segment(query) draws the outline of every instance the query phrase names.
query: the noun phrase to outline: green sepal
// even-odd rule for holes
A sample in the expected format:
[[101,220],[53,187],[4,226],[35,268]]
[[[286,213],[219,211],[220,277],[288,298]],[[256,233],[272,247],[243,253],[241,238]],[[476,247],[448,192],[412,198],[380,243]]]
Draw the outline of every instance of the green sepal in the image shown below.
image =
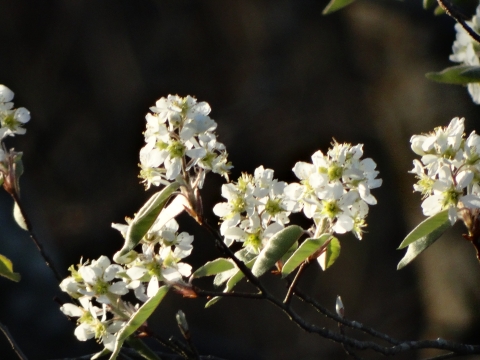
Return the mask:
[[282,270],[282,277],[286,277],[288,275],[297,268],[300,264],[317,251],[333,236],[330,234],[325,234],[316,239],[310,238],[306,239],[290,257],[284,264]]
[[440,238],[440,237],[451,225],[451,224],[448,218],[448,210],[445,210],[429,218],[424,221],[412,231],[402,243],[399,248],[400,249],[409,246],[406,253],[397,266],[397,270],[399,270],[407,265],[417,257],[422,252]]
[[437,6],[434,11],[434,15],[437,16],[442,15],[446,13],[445,8],[444,10],[441,6]]
[[296,225],[291,225],[280,231],[274,235],[260,253],[252,269],[252,273],[257,277],[261,276],[271,268],[277,261],[281,259],[284,255],[299,238],[305,232],[302,228]]
[[126,340],[129,337],[142,325],[143,325],[164,298],[169,289],[169,286],[163,286],[158,289],[156,294],[149,299],[131,316],[129,321],[125,324],[119,332],[118,332],[114,350],[111,356],[110,355],[110,360],[115,360],[119,353],[123,344]]
[[233,261],[225,258],[219,258],[212,261],[207,262],[207,263],[196,270],[191,276],[193,278],[215,275],[235,268]]
[[423,0],[423,7],[426,11],[427,10],[431,8],[437,4],[437,1],[435,0]]
[[457,85],[465,85],[471,83],[480,82],[480,66],[462,65],[457,66],[449,67],[439,72],[430,72],[425,75],[427,79],[442,83],[452,84]]
[[327,15],[339,10],[345,7],[354,2],[354,0],[330,0],[330,1],[327,6],[326,6],[322,12],[323,15]]
[[135,215],[134,219],[130,223],[125,236],[125,243],[122,249],[114,255],[114,259],[123,257],[125,255],[137,245],[148,231],[153,224],[173,193],[181,186],[178,182],[173,182],[160,191],[154,194],[142,207]]
[[449,228],[451,224],[448,217],[448,208],[428,218],[423,221],[414,229],[409,233],[399,246],[398,249],[402,249],[419,240],[425,237],[430,236],[437,238],[441,236],[445,230]]
[[11,261],[6,257],[0,254],[0,276],[2,276],[6,278],[16,282],[20,281],[21,277],[19,273],[13,272],[13,265]]

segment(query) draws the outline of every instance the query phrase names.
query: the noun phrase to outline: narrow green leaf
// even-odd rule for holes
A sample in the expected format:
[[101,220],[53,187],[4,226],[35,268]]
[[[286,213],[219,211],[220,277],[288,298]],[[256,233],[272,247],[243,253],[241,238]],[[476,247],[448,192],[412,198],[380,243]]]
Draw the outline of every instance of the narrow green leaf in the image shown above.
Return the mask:
[[227,271],[231,269],[235,268],[233,261],[225,258],[219,258],[209,262],[199,268],[192,274],[192,278],[197,278],[199,277],[215,275],[219,273]]
[[436,234],[436,236],[432,236],[432,233],[410,244],[405,255],[401,260],[397,266],[397,270],[401,269],[407,265],[412,261],[423,251],[436,241],[442,234]]
[[430,72],[425,75],[427,79],[443,83],[453,84],[460,85],[464,85],[475,82],[480,82],[480,66],[459,65],[457,66],[449,67],[439,72]]
[[332,13],[345,7],[350,4],[354,2],[354,0],[331,0],[327,6],[325,8],[322,13],[323,15],[327,15]]
[[339,240],[335,237],[334,236],[328,244],[327,243],[327,248],[325,252],[319,257],[319,262],[321,266],[324,271],[330,267],[336,260],[339,256],[340,254],[341,246]]
[[163,299],[170,287],[167,286],[162,286],[157,292],[154,296],[149,299],[136,311],[127,323],[118,333],[114,350],[109,360],[115,360],[118,355],[123,344],[126,339],[130,336],[147,320]]
[[125,243],[122,249],[114,255],[116,257],[120,257],[125,255],[137,245],[150,228],[166,204],[172,194],[179,188],[180,184],[178,182],[174,182],[163,189],[152,196],[142,207],[137,213],[129,225],[125,238]]
[[448,218],[448,208],[428,218],[422,222],[413,230],[412,230],[402,242],[398,248],[398,249],[402,249],[419,240],[425,237],[429,236],[435,238],[435,240],[442,235],[445,230],[451,226],[451,224]]
[[[223,292],[230,292],[233,288],[239,281],[243,279],[244,275],[243,272],[238,269],[237,270],[231,277],[228,281],[226,286]],[[206,303],[205,307],[207,308],[214,304],[222,298],[221,296],[218,296],[214,297]],[[250,270],[254,265],[257,259],[256,257],[245,264]]]
[[323,234],[320,238],[316,239],[309,238],[304,241],[293,254],[284,264],[282,270],[282,276],[285,277],[298,267],[301,263],[318,250],[324,245],[326,241],[330,239],[333,236],[330,234]]
[[16,282],[20,281],[21,275],[18,273],[13,272],[13,265],[11,261],[6,257],[0,254],[0,275],[9,279]]
[[259,277],[271,268],[291,247],[300,237],[304,231],[302,228],[296,225],[291,225],[274,235],[268,242],[264,249],[260,253],[252,269],[252,273],[257,277]]

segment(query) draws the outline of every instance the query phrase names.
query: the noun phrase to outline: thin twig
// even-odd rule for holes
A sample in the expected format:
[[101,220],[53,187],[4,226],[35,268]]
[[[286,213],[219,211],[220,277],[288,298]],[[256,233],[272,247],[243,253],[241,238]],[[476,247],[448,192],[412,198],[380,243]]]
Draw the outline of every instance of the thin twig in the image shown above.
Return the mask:
[[446,14],[456,20],[473,39],[480,43],[480,35],[475,32],[465,21],[466,17],[463,13],[456,8],[450,1],[446,0],[437,0],[441,8],[445,10]]
[[30,237],[33,241],[37,248],[47,265],[52,271],[55,277],[60,284],[63,279],[60,275],[51,259],[45,251],[42,244],[38,239],[35,234],[32,226],[26,213],[22,203],[18,195],[14,193],[10,193],[16,203],[18,207],[25,222],[26,227]]
[[393,345],[398,345],[402,343],[400,340],[391,337],[372,328],[368,327],[357,321],[351,321],[345,318],[340,317],[335,313],[329,310],[323,306],[317,301],[311,297],[307,295],[297,288],[295,288],[295,295],[300,299],[306,303],[310,305],[319,312],[335,321],[353,329],[359,330],[372,336],[376,337],[385,341]]
[[196,295],[204,297],[234,297],[239,298],[260,299],[264,299],[263,295],[258,293],[254,293],[232,292],[223,292],[204,290],[196,286],[192,286],[192,290],[194,291]]
[[449,353],[440,355],[432,357],[430,357],[423,360],[440,360],[449,359],[460,356],[466,356],[464,355],[459,354],[452,352]]
[[289,304],[291,299],[291,297],[293,294],[294,289],[303,270],[307,264],[307,263],[305,260],[299,267],[295,276],[291,284],[290,285],[285,298],[283,302],[286,304]]
[[9,331],[7,327],[1,323],[0,324],[0,329],[3,333],[9,342],[12,348],[19,358],[19,359],[23,360],[27,360],[27,358],[16,343]]

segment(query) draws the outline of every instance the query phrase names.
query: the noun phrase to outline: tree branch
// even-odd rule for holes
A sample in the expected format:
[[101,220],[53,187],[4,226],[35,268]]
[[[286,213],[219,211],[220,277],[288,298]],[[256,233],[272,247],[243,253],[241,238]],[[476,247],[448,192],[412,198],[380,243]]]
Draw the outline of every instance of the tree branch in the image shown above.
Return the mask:
[[14,340],[7,327],[1,323],[0,324],[0,329],[3,333],[9,342],[12,348],[19,358],[19,359],[24,360],[28,360],[27,358],[21,350]]

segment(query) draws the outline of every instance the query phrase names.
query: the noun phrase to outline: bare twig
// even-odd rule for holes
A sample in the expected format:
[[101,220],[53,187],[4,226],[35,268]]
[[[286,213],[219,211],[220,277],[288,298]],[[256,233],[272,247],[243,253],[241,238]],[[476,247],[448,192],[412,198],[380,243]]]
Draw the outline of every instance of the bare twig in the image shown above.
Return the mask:
[[18,195],[14,193],[10,193],[13,199],[16,203],[18,207],[25,222],[26,227],[30,237],[33,241],[44,260],[53,273],[58,282],[61,283],[63,279],[60,275],[51,259],[45,251],[42,244],[38,239],[33,231],[33,228],[25,211],[22,203]]
[[12,348],[17,355],[19,359],[23,360],[27,360],[27,358],[21,350],[14,340],[7,327],[1,323],[0,324],[0,329],[3,333],[9,342]]
[[287,294],[283,302],[286,304],[289,304],[291,299],[291,297],[293,294],[294,289],[303,270],[308,263],[305,260],[299,267],[295,276],[293,280],[288,289]]
[[258,293],[254,293],[232,292],[222,292],[205,290],[201,289],[196,286],[192,286],[192,290],[194,291],[196,295],[204,297],[234,297],[239,298],[260,299],[264,299],[263,295]]

